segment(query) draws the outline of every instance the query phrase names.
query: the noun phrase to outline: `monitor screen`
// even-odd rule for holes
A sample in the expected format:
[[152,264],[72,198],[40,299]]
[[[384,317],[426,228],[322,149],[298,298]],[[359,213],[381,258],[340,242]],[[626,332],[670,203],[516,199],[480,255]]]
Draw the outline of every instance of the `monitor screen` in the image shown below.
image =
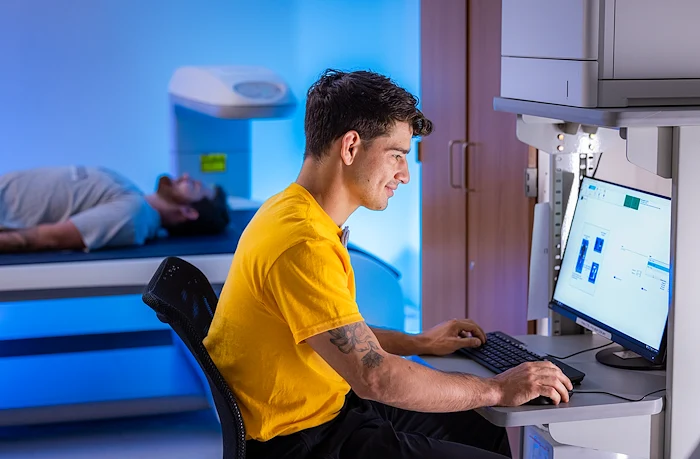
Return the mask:
[[627,348],[652,361],[658,360],[664,339],[670,300],[670,259],[671,199],[590,178],[583,178],[564,254],[553,297],[552,309],[572,318],[585,327],[598,331]]

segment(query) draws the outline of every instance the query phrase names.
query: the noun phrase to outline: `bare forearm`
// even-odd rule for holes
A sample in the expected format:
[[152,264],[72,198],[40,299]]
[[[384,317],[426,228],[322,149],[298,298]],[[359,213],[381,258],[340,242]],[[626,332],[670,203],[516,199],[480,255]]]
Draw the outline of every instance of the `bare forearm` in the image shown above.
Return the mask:
[[371,327],[370,328],[377,338],[382,348],[388,353],[400,356],[420,355],[426,353],[426,349],[423,337],[420,335],[413,335],[386,329]]
[[[376,401],[399,408],[415,411],[430,412],[444,412],[469,410],[474,408],[499,404],[503,393],[501,384],[493,379],[485,379],[463,374],[439,372],[391,353],[364,322],[355,322],[309,338],[306,342],[343,377],[360,397]],[[390,337],[388,344],[405,344],[385,334]],[[395,347],[392,351],[403,350]]]
[[307,338],[306,342],[332,367],[345,379],[360,397],[403,409],[420,412],[449,412],[464,411],[487,406],[518,406],[539,395],[549,397],[556,405],[560,401],[569,402],[568,393],[573,387],[569,379],[551,362],[528,362],[489,379],[480,378],[472,375],[440,372],[388,352],[380,346],[376,336],[363,321],[353,323]]
[[24,229],[5,231],[0,232],[0,252],[21,252],[45,250],[80,249],[85,247],[80,233],[71,221],[65,221],[60,223],[50,224],[42,224],[35,227]]
[[442,412],[463,411],[497,404],[500,396],[498,386],[495,381],[461,373],[444,373],[396,356],[417,355],[427,353],[427,344],[423,335],[411,335],[391,330],[370,327],[384,351],[393,355],[387,357],[380,367],[375,370],[379,375],[372,398],[382,403],[408,410],[424,412]]
[[11,230],[7,231],[0,231],[0,252],[21,252],[31,250],[31,234],[28,234],[31,230]]
[[501,397],[501,390],[499,385],[495,380],[481,378],[471,375],[456,373],[447,373],[436,371],[417,363],[394,356],[387,356],[381,367],[376,369],[380,374],[370,398],[382,403],[402,409],[423,412],[452,412],[469,410],[486,406],[498,405]]

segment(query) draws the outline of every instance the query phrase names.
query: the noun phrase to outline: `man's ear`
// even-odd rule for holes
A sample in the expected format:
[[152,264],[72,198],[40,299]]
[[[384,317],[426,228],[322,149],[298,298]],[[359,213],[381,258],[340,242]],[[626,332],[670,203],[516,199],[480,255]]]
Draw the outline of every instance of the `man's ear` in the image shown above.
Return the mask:
[[183,217],[186,221],[193,221],[198,219],[199,215],[197,210],[192,207],[188,206],[181,206],[180,208],[180,212]]
[[341,159],[343,160],[344,164],[348,166],[352,164],[356,158],[356,157],[359,152],[359,147],[361,140],[358,131],[351,130],[344,135],[341,140]]

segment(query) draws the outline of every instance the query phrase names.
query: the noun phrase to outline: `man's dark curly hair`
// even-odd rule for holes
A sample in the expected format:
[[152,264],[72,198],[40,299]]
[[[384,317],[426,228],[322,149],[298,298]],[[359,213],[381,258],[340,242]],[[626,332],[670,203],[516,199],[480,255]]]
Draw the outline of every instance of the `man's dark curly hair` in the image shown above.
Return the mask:
[[230,219],[226,192],[220,186],[216,186],[214,199],[204,198],[190,205],[197,211],[199,215],[197,219],[178,224],[167,228],[168,232],[170,236],[185,236],[208,235],[218,234],[225,231]]
[[414,136],[428,136],[432,131],[432,122],[426,118],[417,107],[418,102],[417,98],[385,76],[369,71],[344,72],[328,68],[310,88],[307,94],[305,122],[306,145],[304,157],[322,158],[332,143],[350,130],[356,130],[363,141],[370,143],[374,139],[386,134],[398,122],[408,122],[412,127]]

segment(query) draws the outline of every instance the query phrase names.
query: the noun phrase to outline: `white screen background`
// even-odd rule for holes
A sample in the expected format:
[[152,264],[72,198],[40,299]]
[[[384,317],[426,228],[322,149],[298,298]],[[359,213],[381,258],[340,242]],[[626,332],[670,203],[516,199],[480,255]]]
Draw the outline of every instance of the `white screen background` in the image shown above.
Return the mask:
[[[587,178],[581,184],[581,192],[574,215],[554,295],[554,299],[657,350],[660,345],[668,314],[670,285],[669,281],[671,200]],[[637,210],[624,205],[626,200],[633,207],[637,202],[639,198]],[[581,246],[587,244],[584,257],[580,257]]]

